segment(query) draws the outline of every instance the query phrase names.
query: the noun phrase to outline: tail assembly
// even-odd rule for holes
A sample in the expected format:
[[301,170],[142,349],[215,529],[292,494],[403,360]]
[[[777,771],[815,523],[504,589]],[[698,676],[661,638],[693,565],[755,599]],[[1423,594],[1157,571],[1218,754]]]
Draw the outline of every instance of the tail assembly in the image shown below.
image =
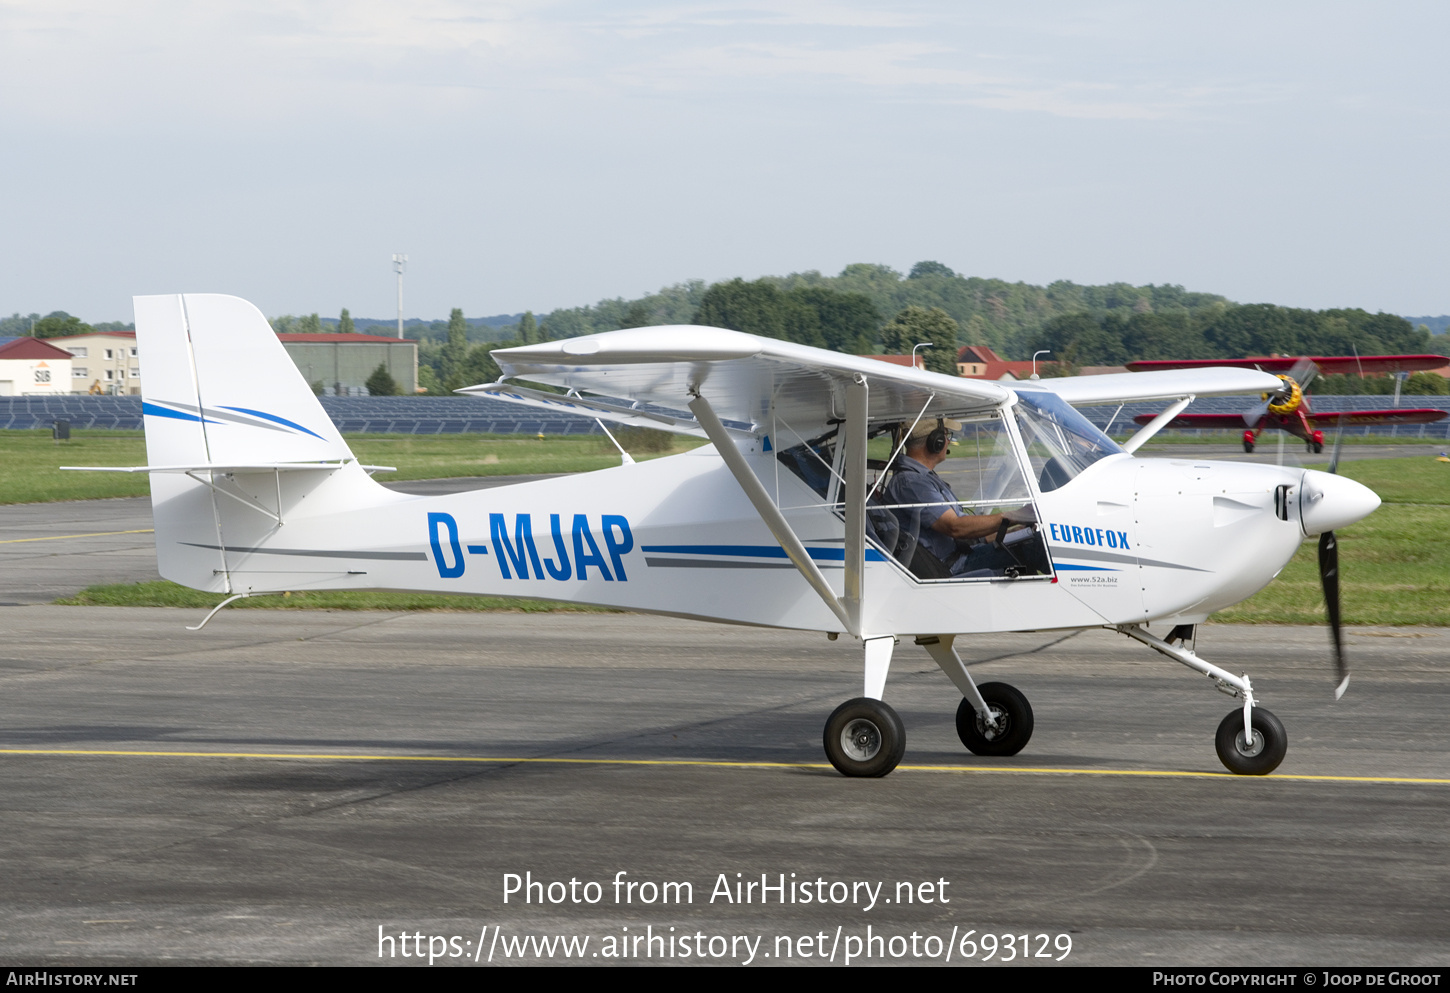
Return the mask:
[[[224,295],[188,294],[135,297],[137,340],[145,370],[143,399],[148,465],[132,471],[149,471],[159,569],[163,577],[192,588],[227,593],[352,586],[348,563],[309,562],[307,576],[285,566],[286,551],[314,527],[288,527],[319,515],[383,505],[401,497],[373,483],[360,465],[259,310],[244,300]],[[264,545],[279,550],[257,555]]]

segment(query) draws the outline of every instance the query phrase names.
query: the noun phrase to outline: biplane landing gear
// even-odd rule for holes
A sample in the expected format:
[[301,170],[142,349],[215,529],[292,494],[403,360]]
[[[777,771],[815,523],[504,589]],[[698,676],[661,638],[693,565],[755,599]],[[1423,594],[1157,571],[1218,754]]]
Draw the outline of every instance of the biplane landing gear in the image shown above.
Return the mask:
[[1275,715],[1261,708],[1254,708],[1251,717],[1253,741],[1246,740],[1243,711],[1239,709],[1230,712],[1219,725],[1215,739],[1216,750],[1221,761],[1231,772],[1241,775],[1266,775],[1278,767],[1287,752],[1287,736],[1283,725]]
[[880,700],[861,697],[846,702],[835,710],[826,723],[823,738],[824,749],[832,765],[843,775],[855,777],[882,777],[891,772],[903,758],[905,750],[904,726],[894,709]]
[[981,697],[986,703],[993,720],[991,725],[979,714],[971,701],[964,698],[957,709],[956,726],[960,740],[972,754],[987,756],[1008,756],[1018,754],[1030,740],[1034,725],[1032,709],[1025,696],[1015,688],[1005,683],[986,683],[978,687]]

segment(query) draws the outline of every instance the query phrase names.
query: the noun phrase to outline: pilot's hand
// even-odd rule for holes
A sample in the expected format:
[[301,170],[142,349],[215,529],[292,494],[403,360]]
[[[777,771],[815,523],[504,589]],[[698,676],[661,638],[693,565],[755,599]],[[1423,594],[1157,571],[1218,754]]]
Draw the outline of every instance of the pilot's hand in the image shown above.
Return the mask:
[[1002,513],[1002,517],[1014,524],[1022,525],[1036,523],[1038,519],[1034,508],[1030,505],[1025,505],[1016,509]]

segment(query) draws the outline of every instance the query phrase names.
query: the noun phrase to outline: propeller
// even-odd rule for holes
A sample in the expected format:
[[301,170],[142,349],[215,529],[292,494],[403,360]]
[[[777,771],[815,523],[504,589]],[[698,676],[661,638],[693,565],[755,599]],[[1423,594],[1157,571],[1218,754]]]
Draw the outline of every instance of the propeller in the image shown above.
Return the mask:
[[1271,404],[1281,404],[1290,399],[1293,392],[1293,387],[1296,383],[1302,392],[1307,392],[1308,386],[1318,373],[1318,366],[1309,358],[1300,358],[1292,368],[1280,389],[1269,393],[1255,406],[1244,412],[1242,416],[1246,427],[1254,428],[1268,411]]
[[[1336,536],[1332,530],[1320,534],[1318,549],[1319,572],[1334,648],[1338,682],[1335,691],[1335,699],[1341,699],[1349,684],[1349,673],[1343,647],[1340,605],[1338,548]],[[1337,474],[1343,435],[1342,421],[1338,428],[1331,460],[1327,470],[1331,474]]]

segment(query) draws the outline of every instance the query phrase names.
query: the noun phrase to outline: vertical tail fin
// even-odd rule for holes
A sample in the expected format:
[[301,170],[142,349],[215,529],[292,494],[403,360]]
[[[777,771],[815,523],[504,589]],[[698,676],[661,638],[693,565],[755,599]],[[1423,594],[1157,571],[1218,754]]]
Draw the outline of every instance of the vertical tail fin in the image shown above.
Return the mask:
[[[273,579],[238,579],[239,571],[253,578],[255,570],[245,565],[252,550],[278,538],[283,522],[319,487],[343,487],[356,496],[377,492],[259,310],[244,300],[224,295],[190,294],[134,298],[138,346],[144,369],[143,402],[148,464],[153,467],[189,467],[187,471],[150,473],[159,570],[164,577],[194,588],[227,593],[268,587]],[[284,472],[265,465],[352,462],[344,468]]]
[[151,465],[332,461],[352,459],[351,452],[259,310],[240,298],[211,294],[135,297],[138,347],[145,366],[142,406],[146,416],[148,460]]

